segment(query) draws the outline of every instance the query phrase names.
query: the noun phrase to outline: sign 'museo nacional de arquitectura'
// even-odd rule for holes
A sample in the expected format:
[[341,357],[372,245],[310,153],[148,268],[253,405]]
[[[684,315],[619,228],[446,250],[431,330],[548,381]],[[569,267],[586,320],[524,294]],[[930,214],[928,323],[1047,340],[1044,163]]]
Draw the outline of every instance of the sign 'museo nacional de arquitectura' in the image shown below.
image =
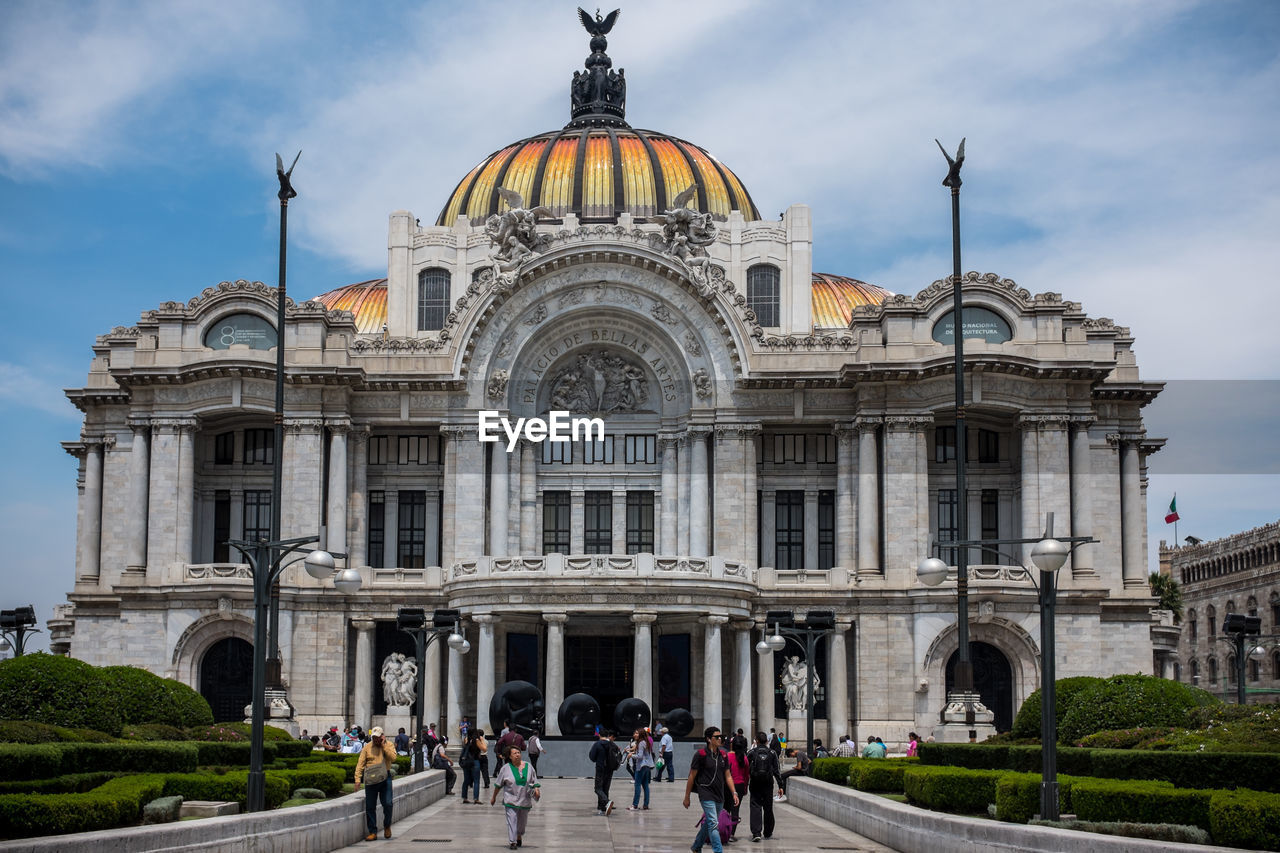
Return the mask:
[[[1141,410],[1162,387],[1140,379],[1130,331],[1055,293],[1035,294],[1000,275],[967,273],[963,299],[991,329],[968,342],[969,531],[956,529],[952,353],[939,324],[952,308],[948,281],[904,295],[811,268],[813,223],[803,203],[765,221],[737,175],[700,146],[625,122],[625,79],[608,68],[602,37],[573,83],[569,124],[501,147],[464,176],[430,225],[405,209],[390,213],[387,274],[287,306],[284,447],[272,438],[276,290],[258,282],[230,281],[170,300],[97,338],[86,383],[67,394],[85,415],[80,438],[64,445],[80,462],[76,584],[51,624],[55,648],[94,664],[132,664],[187,682],[207,696],[220,719],[242,719],[250,691],[252,581],[226,541],[267,535],[273,454],[283,452],[283,538],[315,534],[364,578],[359,592],[344,596],[295,565],[282,576],[278,632],[283,677],[296,724],[313,730],[386,713],[378,669],[391,653],[412,653],[412,639],[394,628],[398,607],[457,608],[473,650],[466,656],[434,643],[425,661],[425,718],[453,727],[464,714],[489,729],[488,704],[498,684],[525,679],[542,689],[551,734],[565,693],[590,693],[608,721],[618,701],[639,696],[659,717],[683,707],[702,725],[785,730],[792,715],[779,677],[796,649],[757,655],[767,610],[834,610],[836,629],[817,646],[817,734],[873,733],[889,740],[937,726],[957,648],[954,586],[923,587],[914,574],[932,539],[1037,537],[1049,511],[1060,535],[1092,536],[1060,573],[1058,676],[1151,670],[1150,599],[1147,587],[1145,457],[1162,443],[1145,435]],[[974,552],[970,597],[977,686],[1001,729],[1039,682],[1036,591],[1007,555]],[[603,440],[480,442],[479,412],[518,422],[559,412],[604,422]]]

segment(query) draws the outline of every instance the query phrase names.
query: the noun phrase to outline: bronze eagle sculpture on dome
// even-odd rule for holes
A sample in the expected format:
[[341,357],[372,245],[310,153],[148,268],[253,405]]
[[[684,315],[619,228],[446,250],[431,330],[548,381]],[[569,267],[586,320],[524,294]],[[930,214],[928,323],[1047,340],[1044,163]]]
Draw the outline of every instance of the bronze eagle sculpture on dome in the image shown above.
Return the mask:
[[608,15],[602,17],[598,9],[595,18],[579,6],[577,11],[583,26],[594,38],[607,35],[615,24],[620,13],[620,9],[616,9]]

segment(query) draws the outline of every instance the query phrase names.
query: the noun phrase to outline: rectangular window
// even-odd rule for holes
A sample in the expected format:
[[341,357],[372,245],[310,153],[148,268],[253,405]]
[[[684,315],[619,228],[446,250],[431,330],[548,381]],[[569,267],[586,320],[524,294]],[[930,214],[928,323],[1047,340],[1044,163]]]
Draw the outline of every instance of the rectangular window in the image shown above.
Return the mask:
[[252,464],[261,464],[270,465],[274,464],[274,429],[246,429],[244,435],[243,463],[247,465]]
[[780,322],[780,270],[776,267],[765,264],[757,264],[747,269],[747,296],[748,306],[756,315],[757,321],[761,327],[777,327]]
[[798,570],[804,568],[804,492],[800,490],[776,491],[776,507],[775,512],[776,528],[775,568],[779,570]]
[[[999,539],[999,492],[995,489],[982,489],[981,494],[981,538],[986,539]],[[995,548],[984,548],[982,552],[982,564],[987,565],[995,565],[999,563],[999,554]]]
[[545,491],[543,495],[543,554],[557,553],[568,554],[570,549],[570,494],[566,491]]
[[935,428],[935,462],[940,463],[955,461],[957,436],[955,426],[940,426]]
[[368,449],[368,464],[373,465],[384,465],[388,463],[389,443],[390,437],[385,435],[376,435],[369,438]]
[[398,491],[398,512],[397,567],[401,568],[418,569],[425,568],[426,496],[425,491],[416,490]]
[[369,491],[368,525],[368,551],[367,556],[369,566],[375,568],[383,568],[385,551],[385,499],[383,491]]
[[215,436],[214,447],[214,465],[229,465],[234,464],[234,446],[235,432],[225,432]]
[[836,439],[834,435],[819,434],[813,436],[815,451],[815,461],[819,464],[834,464],[837,462]]
[[773,438],[773,460],[774,464],[793,463],[803,464],[805,460],[805,434],[775,434]]
[[978,462],[984,464],[993,464],[999,462],[999,433],[993,430],[985,429],[978,429]]
[[584,495],[585,528],[584,533],[584,551],[588,554],[612,554],[612,493],[607,491],[587,491]]
[[543,464],[559,463],[564,464],[571,464],[573,460],[573,443],[568,441],[557,441],[545,440],[541,442]]
[[448,311],[450,274],[448,270],[436,267],[423,270],[419,275],[418,330],[439,330],[443,328]]
[[421,465],[432,464],[439,464],[440,460],[439,447],[439,437],[434,435],[397,436],[397,464],[402,465],[417,464]]
[[583,452],[583,462],[587,464],[614,464],[614,436],[605,436],[603,440],[597,441],[586,441],[582,442]]
[[654,552],[655,535],[654,530],[654,493],[650,491],[628,491],[627,496],[627,531],[626,552],[630,554]]
[[230,491],[220,490],[215,492],[213,529],[213,563],[230,563],[230,549],[227,542],[230,537],[231,505]]
[[271,490],[245,490],[244,495],[243,520],[243,539],[249,542],[253,542],[270,538],[271,516]]
[[818,495],[818,570],[829,570],[835,566],[835,492],[830,490],[821,490]]
[[630,434],[625,436],[625,464],[654,464],[657,458],[656,435],[638,435]]
[[[952,542],[959,539],[956,494],[956,489],[942,489],[938,491],[937,504],[937,512],[938,524],[937,539],[939,543]],[[957,549],[953,547],[949,548],[943,547],[941,551],[941,558],[950,565],[956,564],[957,554]]]

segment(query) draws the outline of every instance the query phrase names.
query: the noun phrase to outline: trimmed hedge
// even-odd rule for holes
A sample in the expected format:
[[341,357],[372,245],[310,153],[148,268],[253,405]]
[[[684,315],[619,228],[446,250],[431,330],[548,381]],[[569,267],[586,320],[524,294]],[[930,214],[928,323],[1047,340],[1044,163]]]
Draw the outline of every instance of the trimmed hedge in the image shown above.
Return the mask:
[[1209,829],[1215,843],[1253,849],[1280,850],[1280,795],[1259,792],[1241,788],[1234,791],[1217,792],[1211,799],[1209,813]]
[[41,793],[46,794],[83,793],[98,787],[107,781],[120,775],[118,772],[102,771],[76,774],[69,774],[47,779],[10,781],[0,782],[0,794],[13,793]]
[[69,728],[93,728],[113,736],[118,735],[124,722],[120,706],[120,697],[103,678],[99,669],[76,659],[36,652],[0,662],[0,712],[6,719],[31,720]]
[[[195,742],[198,752],[198,766],[248,766],[251,759],[251,742]],[[263,758],[264,766],[272,763],[277,755],[278,743],[267,741],[263,745]]]
[[1072,790],[1073,807],[1079,819],[1088,821],[1187,824],[1210,830],[1210,802],[1216,791],[1176,788],[1166,781],[1144,780],[1078,779],[1074,782]]
[[1058,728],[1059,740],[1074,743],[1088,735],[1103,731],[1129,728],[1161,726],[1173,727],[1186,725],[1188,710],[1218,701],[1207,692],[1191,686],[1167,679],[1135,674],[1113,676],[1076,693],[1070,706],[1060,711],[1061,718]]
[[[164,777],[163,796],[180,796],[187,800],[206,800],[237,801],[244,809],[247,799],[248,770],[237,770],[220,775],[200,774],[172,774]],[[265,800],[267,809],[274,809],[287,800],[292,789],[290,781],[279,772],[266,772],[265,777]]]
[[[1063,719],[1074,703],[1076,695],[1083,690],[1093,687],[1103,679],[1091,676],[1084,676],[1056,680],[1055,685],[1058,741],[1062,741],[1061,728]],[[1020,707],[1009,734],[1017,738],[1035,738],[1039,740],[1041,723],[1041,690],[1037,689],[1030,694]]]
[[213,724],[213,715],[208,703],[198,692],[176,680],[163,678],[145,669],[131,666],[109,666],[98,669],[101,677],[117,693],[122,719],[125,724],[157,723],[177,727],[188,727]]
[[[1042,778],[1040,774],[1024,773],[1006,773],[999,778],[996,785],[996,815],[999,820],[1025,824],[1040,812],[1040,790]],[[1059,775],[1059,814],[1073,813],[1072,790],[1077,778]]]
[[124,726],[121,733],[121,739],[132,741],[145,741],[149,742],[162,741],[187,741],[188,737],[184,729],[165,724],[155,723],[144,723],[140,724],[129,724]]
[[870,792],[889,792],[900,793],[904,791],[904,774],[907,769],[920,767],[919,762],[913,758],[900,759],[853,759],[854,763],[849,770],[848,785],[858,790]]
[[314,749],[310,743],[294,739],[284,741],[275,741],[276,753],[277,757],[284,759],[305,759],[312,755]]
[[195,769],[197,754],[196,745],[181,743],[65,743],[61,744],[0,744],[0,759],[9,780],[49,779],[70,774],[110,771],[138,773],[161,772],[187,772]]
[[70,794],[0,794],[0,837],[15,838],[81,832],[134,824],[139,821],[143,805],[163,794],[164,776],[146,774],[117,777],[86,793]]
[[337,796],[342,792],[346,777],[344,769],[331,764],[317,763],[313,764],[303,764],[291,770],[272,771],[271,775],[277,775],[289,781],[291,789],[305,788],[318,789],[327,797]]
[[74,742],[113,742],[116,738],[95,729],[74,729],[28,720],[0,720],[0,743],[20,743],[24,744]]
[[937,810],[970,814],[986,814],[987,806],[995,801],[995,786],[1004,771],[986,770],[973,770],[939,767],[917,767],[906,769],[903,775],[903,789],[909,802]]
[[810,774],[812,778],[840,785],[846,785],[849,780],[850,769],[854,761],[860,760],[852,757],[828,757],[816,759],[812,762]]
[[1077,831],[1161,841],[1171,843],[1209,845],[1212,841],[1208,832],[1198,827],[1179,824],[1144,824],[1129,822],[1057,821],[1031,820],[1030,825]]

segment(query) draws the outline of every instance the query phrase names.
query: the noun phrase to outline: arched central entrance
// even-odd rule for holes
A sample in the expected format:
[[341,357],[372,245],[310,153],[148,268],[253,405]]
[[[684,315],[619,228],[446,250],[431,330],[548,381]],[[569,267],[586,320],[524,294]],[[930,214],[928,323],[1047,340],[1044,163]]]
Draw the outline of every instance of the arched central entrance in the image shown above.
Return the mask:
[[208,702],[216,722],[244,720],[245,706],[250,703],[252,691],[253,649],[251,643],[236,637],[230,637],[219,641],[211,646],[205,654],[200,664],[200,692]]
[[[987,643],[974,641],[970,645],[974,677],[974,688],[979,694],[984,705],[994,713],[994,726],[999,733],[1010,730],[1013,720],[1013,679],[1011,666],[1005,655],[996,647]],[[949,695],[954,687],[955,669],[958,658],[958,650],[949,657],[946,668],[946,690]]]

